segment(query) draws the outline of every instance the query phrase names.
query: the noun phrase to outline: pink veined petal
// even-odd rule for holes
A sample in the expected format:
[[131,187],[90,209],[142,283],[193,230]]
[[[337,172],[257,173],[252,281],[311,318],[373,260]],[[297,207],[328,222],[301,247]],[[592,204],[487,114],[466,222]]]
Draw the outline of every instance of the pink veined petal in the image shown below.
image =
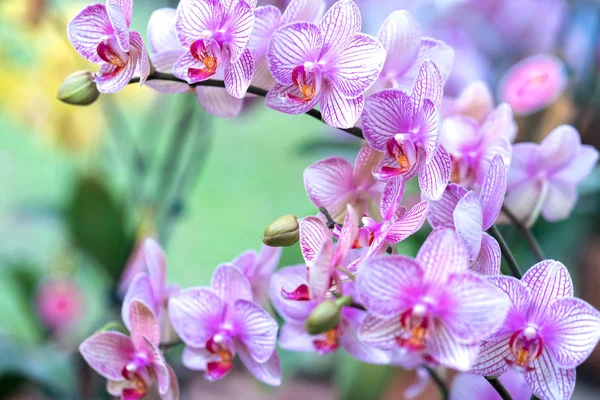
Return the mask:
[[253,275],[257,260],[257,252],[253,250],[249,250],[244,252],[231,261],[231,264],[235,265],[249,280]]
[[147,267],[154,292],[155,293],[160,296],[164,292],[166,284],[166,266],[167,264],[164,252],[157,241],[152,238],[146,238],[143,244],[143,253],[145,261]]
[[[417,68],[426,60],[431,60],[439,69],[444,82],[446,82],[452,69],[455,54],[454,49],[443,41],[427,37],[421,38],[419,52],[411,70],[407,71],[407,75],[414,79],[414,77],[418,72]],[[414,74],[411,72],[414,70]]]
[[118,44],[122,51],[129,52],[130,48],[130,34],[129,29],[123,9],[121,7],[121,0],[107,0],[106,7],[109,19],[113,28],[114,34]]
[[366,316],[366,312],[347,308],[343,310],[342,333],[339,339],[340,345],[351,355],[358,360],[370,364],[389,364],[391,357],[391,353],[377,349],[362,342],[358,337],[360,325]]
[[530,290],[532,303],[532,317],[544,318],[553,302],[559,299],[573,296],[573,286],[571,278],[567,269],[562,263],[552,260],[544,260],[531,267],[523,276],[521,280]]
[[169,389],[170,383],[170,374],[169,367],[162,353],[158,347],[158,343],[153,343],[146,337],[144,337],[145,344],[149,357],[153,372],[157,380],[159,394],[165,395]]
[[556,301],[550,308],[549,314],[554,317],[552,322],[547,322],[543,329],[547,347],[557,361],[558,366],[567,369],[576,367],[587,359],[596,346],[600,337],[600,312],[588,303],[578,298],[566,298]]
[[311,352],[316,350],[313,342],[314,336],[307,333],[303,322],[301,323],[284,323],[281,329],[278,341],[278,345],[283,349],[291,351],[304,352]]
[[227,26],[228,27],[227,34],[229,39],[227,43],[228,44],[231,56],[230,63],[236,63],[243,55],[249,42],[254,22],[254,17],[253,8],[244,0],[238,0],[234,7],[227,12],[228,23]]
[[450,157],[443,146],[439,145],[431,160],[425,164],[419,173],[419,185],[425,198],[431,200],[439,200],[442,196],[446,187],[447,187],[451,173],[451,161]]
[[287,114],[300,114],[305,113],[315,107],[319,102],[322,96],[322,92],[318,93],[311,101],[295,101],[289,97],[294,96],[299,98],[303,95],[295,86],[291,84],[287,86],[276,84],[268,93],[265,100],[265,104],[270,108],[274,109]]
[[293,84],[292,77],[292,71],[297,66],[302,65],[306,62],[317,62],[323,46],[323,35],[317,26],[311,23],[305,22],[299,22],[290,25],[286,25],[280,28],[273,34],[267,53],[269,68],[273,76],[280,84],[285,86]]
[[435,106],[429,99],[424,99],[421,110],[420,110],[413,120],[413,128],[418,129],[418,139],[421,146],[426,155],[426,162],[430,162],[434,156],[439,144],[439,132],[440,122],[439,113]]
[[263,244],[257,258],[256,263],[255,275],[269,279],[277,267],[279,263],[283,249],[280,247],[271,247]]
[[581,146],[577,155],[571,163],[552,176],[552,180],[555,181],[570,182],[575,184],[578,183],[586,177],[597,163],[599,155],[597,150],[593,146],[587,145]]
[[234,326],[236,337],[241,341],[248,351],[251,357],[258,363],[264,363],[269,359],[275,350],[278,326],[275,320],[262,308],[251,301],[243,300],[237,300],[234,304],[234,310],[235,314],[234,321]]
[[423,225],[426,219],[428,211],[428,201],[423,201],[416,205],[407,212],[398,220],[397,220],[387,232],[385,237],[387,243],[397,243],[407,238],[419,230]]
[[453,214],[457,204],[468,192],[464,187],[451,183],[450,183],[444,192],[441,199],[437,201],[430,201],[429,204],[428,220],[433,228],[441,226],[449,228],[454,228],[454,218]]
[[354,186],[364,188],[375,184],[372,173],[373,169],[377,166],[383,157],[384,153],[374,150],[366,141],[361,148],[355,160],[353,173],[354,175]]
[[304,259],[307,263],[315,258],[315,257],[320,250],[323,243],[332,239],[331,232],[320,218],[310,216],[301,219],[299,222],[300,242],[301,249]]
[[100,67],[100,71],[95,76],[95,80],[97,84],[97,87],[100,93],[117,93],[128,85],[136,70],[137,65],[140,60],[140,54],[134,50],[129,53],[129,59],[124,68],[122,69],[118,69],[114,66],[109,64],[104,64]]
[[397,211],[405,191],[406,184],[403,178],[398,177],[388,181],[385,187],[381,198],[380,207],[380,211],[383,221],[391,220],[394,215]]
[[179,42],[176,29],[176,10],[173,8],[161,8],[153,12],[148,23],[148,38],[151,49],[153,53],[160,53],[178,50],[187,50]]
[[83,357],[90,366],[93,369],[105,378],[114,381],[123,381],[122,370],[125,365],[134,359],[135,355],[135,349],[130,338],[123,333],[111,331],[107,331],[97,333],[87,339],[80,345],[79,350]]
[[274,89],[276,82],[268,69],[268,63],[267,59],[266,54],[260,55],[253,54],[254,59],[255,63],[255,72],[252,80],[251,85],[268,90]]
[[178,400],[180,395],[179,390],[178,380],[176,375],[174,371],[171,366],[167,365],[167,367],[169,374],[169,387],[166,394],[162,396],[161,400]]
[[576,378],[576,373],[575,369],[563,369],[559,367],[553,357],[547,352],[542,352],[541,356],[536,359],[531,365],[533,369],[525,373],[525,378],[534,395],[540,398],[551,400],[557,400],[570,399],[574,389]]
[[228,304],[233,304],[236,300],[240,299],[252,301],[253,297],[250,283],[243,273],[238,270],[233,264],[220,264],[214,272],[211,281],[211,287],[218,296]]
[[345,96],[350,97],[356,97],[365,93],[373,84],[379,76],[386,58],[386,52],[382,45],[372,37],[364,34],[355,34],[347,43],[345,47],[337,58],[335,64],[336,73],[332,77],[330,83]]
[[454,231],[448,228],[438,227],[432,231],[421,247],[417,255],[416,260],[424,270],[426,281],[442,283],[446,281],[449,276],[454,273],[464,272],[468,269],[467,252]]
[[501,137],[490,141],[487,141],[482,149],[479,161],[475,175],[477,185],[478,184],[482,184],[494,158],[497,156],[501,157],[507,170],[512,158],[512,143],[506,138]]
[[182,356],[182,362],[185,367],[192,370],[199,370],[204,371],[207,367],[207,363],[214,359],[214,355],[204,348],[197,348],[186,346],[183,351]]
[[278,356],[276,352],[273,352],[272,356],[264,363],[259,363],[255,361],[244,347],[240,346],[237,354],[240,358],[242,362],[254,377],[260,381],[271,386],[279,386],[281,383],[281,364]]
[[359,340],[365,344],[383,350],[392,350],[398,348],[397,337],[399,337],[402,331],[399,318],[397,316],[390,318],[381,318],[373,314],[368,314],[364,319],[360,326],[358,336]]
[[476,193],[470,190],[458,203],[454,211],[454,223],[456,231],[466,247],[469,258],[472,261],[478,257],[481,245],[482,235],[483,234],[482,225],[483,213],[482,206]]
[[270,40],[274,32],[280,25],[282,15],[280,9],[272,5],[267,5],[265,6],[257,7],[254,11],[254,23],[251,36],[248,43],[248,47],[255,59],[266,54]]
[[361,16],[359,8],[354,2],[347,0],[343,0],[335,2],[325,14],[321,20],[320,25],[320,29],[323,33],[324,45],[324,49],[323,54],[328,61],[333,61],[342,50],[350,37],[361,31]]
[[472,262],[470,269],[478,274],[487,275],[497,275],[500,273],[501,261],[501,251],[498,242],[488,234],[484,232],[482,238],[480,251],[476,260]]
[[176,15],[176,28],[179,40],[184,47],[188,48],[197,40],[205,36],[203,34],[204,30],[214,31],[219,29],[225,11],[220,0],[181,0],[177,8]]
[[104,4],[95,4],[85,8],[76,16],[71,20],[67,26],[67,34],[71,43],[77,52],[89,61],[95,63],[99,63],[103,61],[98,54],[97,47],[104,37],[112,33],[112,27]]
[[153,312],[156,318],[160,318],[160,312],[161,300],[153,290],[150,278],[147,273],[139,273],[134,278],[123,300],[123,303],[121,309],[121,317],[126,327],[131,330],[130,316],[131,306],[134,301],[143,303],[147,307]]
[[143,42],[142,38],[138,32],[132,31],[130,34],[131,53],[134,52],[138,52],[136,67],[137,65],[137,71],[140,75],[140,86],[144,84],[146,80],[150,73],[150,63],[148,53]]
[[554,181],[549,183],[547,196],[542,207],[542,216],[548,221],[553,222],[563,220],[569,217],[576,204],[578,196],[576,187],[571,183],[566,183],[558,181]]
[[283,295],[284,292],[290,293],[294,292],[298,287],[308,284],[307,277],[307,269],[305,265],[297,265],[299,266],[286,267],[279,270],[274,273],[269,283],[269,297],[274,308],[286,321],[298,322],[303,323],[317,303],[312,300],[294,300],[286,299]]
[[[240,99],[244,97],[252,79],[255,69],[254,60],[249,50],[245,49],[238,58],[237,61],[226,65],[224,79],[227,92],[233,96]],[[240,0],[240,3],[244,3],[244,0]]]
[[506,360],[511,358],[510,340],[511,333],[494,336],[481,344],[479,352],[475,362],[471,365],[471,372],[481,375],[490,376],[498,376],[504,373],[509,369],[509,365]]
[[479,344],[466,344],[459,341],[452,331],[445,324],[437,322],[432,328],[427,344],[427,350],[431,356],[435,361],[443,366],[460,371],[468,371],[474,363],[479,352]]
[[354,244],[358,234],[359,224],[359,218],[351,204],[346,204],[346,214],[339,238],[332,264],[335,266],[339,265],[345,259],[347,252],[351,249]]
[[188,345],[193,347],[202,348],[206,347],[206,342],[216,333],[224,316],[225,308],[225,303],[218,295],[206,288],[191,288],[182,290],[171,296],[168,305],[168,310],[172,325],[180,338]]
[[242,99],[231,96],[224,88],[198,86],[194,89],[197,98],[202,107],[211,114],[224,118],[232,118],[238,116],[242,111],[244,100]]
[[362,117],[363,131],[365,138],[374,149],[383,152],[387,151],[387,144],[388,140],[398,133],[408,132],[410,128],[412,111],[412,106],[410,97],[403,92],[397,90],[387,89],[370,96],[366,99],[364,112]]
[[414,62],[419,52],[421,32],[418,24],[416,20],[408,10],[396,10],[389,15],[384,22],[381,27],[378,34],[378,39],[386,50],[388,54],[383,69],[384,73],[393,73],[400,75],[407,71]]
[[432,102],[436,109],[440,109],[443,98],[443,88],[444,82],[441,74],[438,68],[434,62],[430,60],[427,60],[422,63],[418,74],[415,80],[411,94],[411,98],[413,103],[413,119],[419,113],[426,98]]
[[373,314],[383,317],[397,315],[410,304],[415,294],[422,285],[424,272],[416,261],[405,256],[394,255],[377,257],[365,260],[356,279],[356,292],[360,302]]
[[581,145],[581,141],[579,133],[574,127],[567,125],[561,125],[549,133],[539,146],[538,168],[551,172],[558,171],[570,164],[576,156]]
[[353,127],[361,116],[364,106],[364,98],[362,95],[355,98],[345,98],[342,93],[333,87],[329,87],[324,90],[321,102],[321,108],[324,121],[330,126],[338,128],[345,129]]
[[283,14],[281,19],[282,25],[298,21],[304,21],[315,22],[320,20],[325,12],[326,4],[324,0],[293,0],[290,1]]
[[308,167],[304,172],[304,185],[308,196],[315,206],[320,207],[325,207],[328,211],[333,219],[341,223],[343,219],[346,209],[346,204],[352,200],[352,195],[354,190],[353,175],[353,168],[351,164],[343,158],[337,157],[330,157],[314,164]]
[[325,240],[321,245],[319,251],[311,261],[307,263],[308,271],[308,286],[310,287],[311,295],[315,300],[320,300],[324,299],[330,288],[334,265],[332,264],[334,256],[334,250],[332,240]]
[[531,303],[531,296],[529,291],[525,285],[519,280],[511,276],[499,275],[487,277],[487,281],[506,293],[511,303],[507,318],[505,319],[504,324],[496,334],[503,334],[507,333],[511,335],[517,330],[522,329],[523,326],[529,322],[528,315]]
[[152,344],[157,346],[160,342],[160,327],[157,319],[153,312],[148,307],[142,303],[137,301],[132,301],[130,309],[129,318],[131,338],[134,347],[138,350],[145,348],[146,346],[145,340],[147,340]]
[[501,156],[497,155],[493,160],[482,185],[480,195],[480,201],[483,211],[483,219],[482,224],[483,230],[489,229],[494,223],[499,213],[503,203],[506,190],[506,167]]
[[535,169],[535,163],[537,159],[538,145],[531,143],[518,143],[513,146],[512,153],[512,157],[509,170],[508,169],[507,184],[507,191],[512,191],[517,186],[532,178],[532,173]]

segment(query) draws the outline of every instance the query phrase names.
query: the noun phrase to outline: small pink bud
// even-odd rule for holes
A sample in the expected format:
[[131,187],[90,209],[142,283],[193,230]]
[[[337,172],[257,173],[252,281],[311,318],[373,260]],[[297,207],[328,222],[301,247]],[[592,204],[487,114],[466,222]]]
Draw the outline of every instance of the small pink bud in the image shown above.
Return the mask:
[[57,330],[66,328],[74,324],[81,316],[83,309],[83,297],[80,289],[75,283],[68,279],[61,278],[44,282],[38,289],[36,296],[36,306],[38,314],[41,320],[46,327],[51,330]]

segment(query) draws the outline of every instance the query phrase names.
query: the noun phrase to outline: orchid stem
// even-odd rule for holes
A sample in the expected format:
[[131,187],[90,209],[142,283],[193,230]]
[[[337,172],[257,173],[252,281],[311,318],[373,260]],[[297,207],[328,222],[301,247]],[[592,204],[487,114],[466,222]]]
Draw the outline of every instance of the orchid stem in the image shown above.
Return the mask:
[[168,350],[181,344],[183,344],[183,342],[179,340],[178,341],[172,342],[161,343],[159,344],[159,348],[162,350]]
[[504,206],[503,205],[502,210],[511,222],[524,238],[527,242],[532,252],[536,258],[538,262],[546,259],[546,258],[540,245],[530,229],[525,226],[514,214],[511,210]]
[[499,380],[498,378],[492,377],[485,377],[486,380],[491,384],[502,399],[503,400],[512,400],[512,396],[510,394]]
[[[148,76],[147,80],[158,80],[175,82],[187,84],[191,87],[201,86],[225,88],[225,84],[224,81],[211,79],[199,82],[193,84],[189,84],[185,81],[178,78],[171,74],[154,71]],[[269,91],[255,86],[248,86],[247,93],[253,94],[262,97],[266,97]],[[360,128],[352,127],[353,128],[340,129],[358,138],[364,139],[363,133]],[[310,109],[306,114],[318,120],[322,121],[322,116],[321,112],[315,109]],[[135,77],[130,80],[129,84],[141,82],[139,77]]]
[[499,244],[502,254],[504,258],[507,263],[512,275],[518,279],[522,279],[522,274],[517,262],[515,258],[503,237],[495,225],[493,225],[489,228],[488,232]]
[[332,229],[335,227],[336,223],[332,218],[328,211],[325,207],[319,207],[319,211],[323,214],[326,219],[327,223],[327,227],[330,229]]
[[449,392],[445,382],[442,379],[437,373],[434,369],[426,365],[423,365],[423,368],[426,369],[432,379],[438,387],[440,392],[441,398],[443,400],[448,400],[449,398]]

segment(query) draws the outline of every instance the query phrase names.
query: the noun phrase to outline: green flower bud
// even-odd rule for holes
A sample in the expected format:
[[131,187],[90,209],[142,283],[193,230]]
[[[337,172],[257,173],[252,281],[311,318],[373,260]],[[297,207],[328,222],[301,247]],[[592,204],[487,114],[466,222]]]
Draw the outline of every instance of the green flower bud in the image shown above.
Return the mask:
[[320,304],[312,311],[307,320],[305,326],[308,333],[313,334],[318,334],[326,332],[337,327],[340,321],[342,307],[332,300],[327,299]]
[[265,230],[262,237],[263,243],[269,246],[276,247],[283,247],[295,244],[299,239],[299,224],[296,216],[291,214],[279,218],[272,222]]
[[91,104],[97,100],[100,94],[97,88],[96,83],[92,81],[92,73],[89,71],[77,71],[66,78],[58,90],[57,97],[60,101],[73,105],[87,105]]

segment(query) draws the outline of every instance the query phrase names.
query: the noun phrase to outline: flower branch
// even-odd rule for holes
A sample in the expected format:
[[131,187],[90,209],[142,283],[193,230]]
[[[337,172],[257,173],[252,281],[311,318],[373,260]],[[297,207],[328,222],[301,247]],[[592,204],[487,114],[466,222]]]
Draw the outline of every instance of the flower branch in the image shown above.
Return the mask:
[[518,279],[522,279],[522,273],[518,264],[515,258],[503,237],[499,231],[496,225],[492,225],[487,231],[498,243],[500,247],[503,256],[508,265],[512,275]]
[[507,206],[502,206],[502,211],[508,218],[512,224],[520,233],[523,236],[535,257],[539,261],[546,259],[542,249],[530,228],[527,228],[515,215]]
[[499,380],[498,378],[492,377],[485,377],[485,378],[494,388],[503,400],[512,400],[512,396],[510,394]]

